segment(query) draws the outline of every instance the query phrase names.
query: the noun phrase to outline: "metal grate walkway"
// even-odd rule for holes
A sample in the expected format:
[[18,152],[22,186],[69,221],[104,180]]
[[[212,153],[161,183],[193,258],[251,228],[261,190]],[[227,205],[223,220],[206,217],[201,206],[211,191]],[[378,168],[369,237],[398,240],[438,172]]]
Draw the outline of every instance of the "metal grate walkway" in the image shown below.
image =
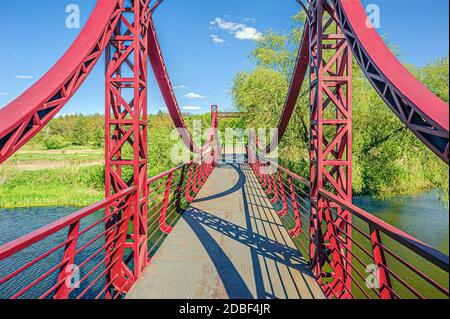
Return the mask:
[[203,187],[196,200],[185,213],[154,257],[144,274],[127,296],[128,299],[252,299],[278,298],[283,299],[301,299],[324,298],[323,292],[315,280],[306,263],[285,229],[267,197],[262,190],[249,166],[245,164],[224,163],[218,166]]

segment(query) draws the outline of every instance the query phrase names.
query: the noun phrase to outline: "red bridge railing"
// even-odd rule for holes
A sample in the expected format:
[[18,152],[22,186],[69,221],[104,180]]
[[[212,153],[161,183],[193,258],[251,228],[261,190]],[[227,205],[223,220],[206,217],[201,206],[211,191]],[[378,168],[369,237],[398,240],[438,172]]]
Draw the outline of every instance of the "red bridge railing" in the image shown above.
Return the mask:
[[[113,256],[120,247],[114,247],[114,241],[121,235],[121,228],[127,221],[129,206],[129,197],[134,195],[136,188],[130,188],[117,194],[110,198],[78,211],[66,217],[0,247],[0,268],[7,274],[0,278],[0,291],[3,298],[63,298],[100,298],[112,286],[114,278],[106,278],[105,275],[109,268],[115,267],[121,261],[115,259],[109,262],[105,253],[108,249]],[[114,223],[106,225],[110,217],[101,212],[107,207],[111,207],[116,218]],[[75,296],[71,293],[77,288],[77,292]],[[115,234],[109,237],[109,241],[105,240],[111,234]],[[92,290],[97,293],[92,296]]]
[[[110,270],[124,263],[129,266],[132,261],[132,254],[126,250],[126,244],[120,244],[119,237],[125,236],[131,221],[130,200],[136,192],[136,187],[131,187],[105,200],[83,209],[0,247],[0,268],[2,272],[0,279],[0,298],[34,298],[79,299],[83,298],[96,299],[104,298],[113,299],[123,297],[123,287],[119,287],[121,281],[109,277]],[[200,161],[192,161],[148,180],[149,194],[148,225],[148,258],[152,257],[178,220],[182,211],[201,189],[216,164],[208,157]],[[110,207],[111,215],[105,215],[106,207]]]
[[[319,190],[324,199],[322,213],[320,219],[321,237],[314,236],[309,199],[310,183],[302,177],[271,161],[249,153],[250,166],[274,206],[293,240],[312,266],[313,261],[310,257],[312,251],[320,251],[320,275],[316,278],[329,298],[380,298],[384,299],[417,298],[449,298],[449,257],[367,212],[343,200],[326,190]],[[351,224],[341,217],[344,212],[351,215]],[[343,276],[335,276],[340,271]],[[338,285],[340,293],[335,290]]]
[[148,252],[149,258],[153,256],[161,245],[166,237],[170,234],[185,208],[190,204],[201,189],[214,168],[214,163],[209,160],[205,162],[199,163],[194,161],[184,164],[169,171],[150,179],[148,182],[149,189],[148,230]]
[[[344,202],[336,196],[321,189],[320,194],[325,198],[324,206],[325,224],[332,230],[331,235],[338,242],[344,237],[349,238],[352,243],[352,248],[350,252],[350,259],[344,254],[339,251],[336,252],[342,262],[351,266],[349,270],[342,267],[353,284],[352,296],[357,297],[361,294],[369,298],[376,297],[385,299],[416,298],[423,298],[449,297],[448,283],[449,265],[449,257],[425,244],[408,234],[377,218],[371,214],[353,205]],[[341,218],[339,212],[345,210],[352,215],[352,236],[342,230],[341,222],[345,222]],[[332,290],[331,285],[329,293],[336,297]],[[359,283],[364,279],[365,287]],[[367,272],[374,272],[368,277]]]

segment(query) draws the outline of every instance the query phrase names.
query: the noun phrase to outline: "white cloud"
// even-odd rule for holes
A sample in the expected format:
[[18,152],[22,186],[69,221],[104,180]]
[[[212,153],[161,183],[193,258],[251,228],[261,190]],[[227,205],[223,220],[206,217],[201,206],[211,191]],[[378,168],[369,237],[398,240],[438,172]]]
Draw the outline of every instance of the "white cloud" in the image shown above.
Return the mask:
[[204,99],[205,97],[199,94],[194,92],[191,92],[185,95],[185,97],[189,99]]
[[225,20],[217,16],[210,24],[217,27],[222,30],[230,32],[236,39],[243,40],[258,40],[262,38],[262,33],[257,30],[256,28],[248,26],[244,24],[240,24]]
[[243,27],[245,27],[246,26],[242,24],[238,24],[230,21],[227,21],[219,17],[217,17],[210,23],[213,25],[215,25],[220,28],[220,29],[229,31],[234,32]]
[[236,38],[242,40],[258,40],[262,38],[262,34],[252,27],[246,27],[236,32],[235,35]]
[[15,75],[15,78],[20,79],[33,79],[33,76],[31,75]]
[[6,96],[9,95],[5,92],[1,92],[0,90],[0,96]]
[[185,89],[189,88],[185,85],[181,84],[181,85],[174,86],[174,89]]
[[212,40],[215,44],[222,44],[226,41],[222,39],[218,36],[213,34],[212,36],[211,34]]
[[192,111],[199,110],[203,109],[199,106],[183,106],[183,110]]

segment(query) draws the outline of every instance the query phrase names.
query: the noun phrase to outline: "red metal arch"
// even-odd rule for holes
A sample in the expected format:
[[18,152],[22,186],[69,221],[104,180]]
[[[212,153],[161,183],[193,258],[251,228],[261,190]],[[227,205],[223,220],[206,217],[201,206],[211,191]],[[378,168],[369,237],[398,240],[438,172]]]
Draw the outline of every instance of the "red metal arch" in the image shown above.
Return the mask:
[[[187,129],[184,119],[182,115],[175,95],[161,50],[152,18],[149,22],[148,47],[148,54],[152,68],[169,112],[169,114],[175,126],[179,131],[185,144],[192,152],[201,153],[201,151],[194,143]],[[157,5],[161,3],[160,1]]]
[[449,106],[437,97],[413,76],[395,57],[375,30],[370,24],[363,6],[359,0],[334,0],[341,26],[357,60],[367,77],[377,92],[396,115],[419,139],[448,164],[449,160]]
[[299,49],[295,67],[286,99],[281,116],[278,123],[278,133],[277,138],[271,137],[271,144],[267,148],[267,152],[270,152],[276,149],[284,135],[294,111],[299,95],[301,89],[309,66],[310,55],[309,50],[309,29],[305,26]]
[[94,67],[106,46],[119,19],[121,14],[118,0],[99,0],[96,5],[87,23],[75,41],[59,61],[37,82],[30,88],[0,111],[0,165],[39,132],[63,107],[75,93],[87,77]]

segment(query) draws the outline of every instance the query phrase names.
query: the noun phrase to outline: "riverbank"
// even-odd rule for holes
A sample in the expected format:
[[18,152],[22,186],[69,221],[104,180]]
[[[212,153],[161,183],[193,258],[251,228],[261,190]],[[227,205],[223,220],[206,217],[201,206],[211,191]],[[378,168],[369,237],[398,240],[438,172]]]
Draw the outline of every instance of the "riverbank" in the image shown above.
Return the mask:
[[104,173],[102,164],[103,154],[102,150],[83,147],[74,147],[58,150],[46,150],[38,148],[25,147],[0,166],[0,208],[46,207],[59,206],[84,207],[102,199],[104,195],[103,187]]
[[[62,165],[62,163],[55,162],[54,168],[49,168],[47,163],[44,169],[31,168],[27,169],[18,169],[10,166],[0,167],[0,209],[10,209],[32,207],[85,207],[104,198],[104,169],[103,165],[83,163]],[[398,196],[384,198],[367,196],[357,196],[368,200],[371,198],[376,201],[386,201],[393,202]],[[440,201],[442,205],[445,205],[444,199],[439,198],[439,191],[434,191],[435,196],[433,200]],[[427,192],[431,190],[424,190],[416,194],[409,194],[401,197],[414,197],[419,194]]]
[[19,170],[3,168],[0,169],[0,208],[46,207],[55,206],[61,206],[84,207],[100,200],[104,197],[103,184],[103,177],[104,171],[102,166],[79,166],[64,166],[51,169]]
[[[72,147],[59,150],[47,150],[30,147],[25,147],[0,166],[0,209],[30,208],[37,207],[75,207],[80,208],[88,206],[104,198],[104,157],[103,150],[85,147]],[[152,176],[170,168],[172,164],[167,159],[166,154],[160,154],[160,163],[150,166],[148,174]]]
[[[30,147],[26,147],[17,153],[10,159],[0,166],[0,208],[7,209],[34,207],[85,207],[104,198],[104,156],[102,150],[88,147],[72,147],[59,150],[48,150]],[[156,175],[172,167],[167,151],[162,152],[161,149],[166,150],[168,146],[162,147],[163,142],[155,137],[152,153],[151,165],[148,172],[149,176]],[[434,187],[431,184],[429,188],[410,187],[415,191],[409,194],[401,193],[405,196],[411,196],[429,191]],[[393,196],[380,196],[375,199],[383,200],[394,198]],[[439,199],[442,203],[447,202],[445,194]],[[165,136],[161,132],[156,136]],[[294,171],[299,171],[295,166]]]

